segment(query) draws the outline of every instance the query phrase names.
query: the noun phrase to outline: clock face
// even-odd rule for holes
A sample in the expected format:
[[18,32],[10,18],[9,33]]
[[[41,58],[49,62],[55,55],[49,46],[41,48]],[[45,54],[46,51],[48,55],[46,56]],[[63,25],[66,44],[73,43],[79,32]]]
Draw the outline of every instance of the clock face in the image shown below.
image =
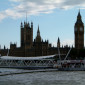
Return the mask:
[[80,31],[83,31],[83,28],[81,26]]

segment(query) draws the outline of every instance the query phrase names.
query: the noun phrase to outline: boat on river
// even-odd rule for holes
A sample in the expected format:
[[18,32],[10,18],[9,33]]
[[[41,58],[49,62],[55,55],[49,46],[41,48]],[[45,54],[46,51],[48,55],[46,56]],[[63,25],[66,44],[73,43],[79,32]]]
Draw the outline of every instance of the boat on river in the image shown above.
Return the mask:
[[[62,61],[59,54],[59,58],[61,59],[57,60],[58,61],[54,64],[54,68],[56,68],[60,71],[85,71],[85,59],[83,60],[70,60],[66,58],[69,56],[71,49],[70,49],[66,56]],[[59,53],[60,53],[60,52],[59,51]]]
[[85,60],[62,60],[60,61],[61,60],[57,61],[57,63],[53,66],[55,67],[60,71],[85,71]]

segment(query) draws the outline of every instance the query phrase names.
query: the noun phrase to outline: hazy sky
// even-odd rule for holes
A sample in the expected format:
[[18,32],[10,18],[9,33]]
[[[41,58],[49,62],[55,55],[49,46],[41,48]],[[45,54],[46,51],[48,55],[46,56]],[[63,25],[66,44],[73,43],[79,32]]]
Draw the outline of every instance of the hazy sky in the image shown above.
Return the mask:
[[38,25],[39,25],[41,36],[43,40],[48,39],[50,43],[52,43],[55,47],[57,44],[57,40],[59,36],[61,43],[61,44],[66,45],[66,44],[71,45],[75,44],[74,43],[74,24],[75,24],[79,9],[80,9],[80,11],[82,16],[82,20],[85,24],[85,0],[0,0],[0,43],[2,48],[5,44],[7,48],[8,47],[10,46],[10,42],[16,43],[17,41],[17,45],[20,46],[20,23],[26,21],[26,11],[27,13],[27,20],[31,23],[32,20],[34,28],[33,33],[33,38],[35,38],[37,33]]

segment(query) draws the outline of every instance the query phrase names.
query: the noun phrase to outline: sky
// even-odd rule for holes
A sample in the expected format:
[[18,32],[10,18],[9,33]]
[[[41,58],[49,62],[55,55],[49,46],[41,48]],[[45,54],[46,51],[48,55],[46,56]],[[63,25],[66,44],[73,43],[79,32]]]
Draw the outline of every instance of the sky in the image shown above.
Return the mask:
[[70,46],[74,45],[74,26],[77,19],[77,16],[80,8],[80,12],[82,17],[82,20],[85,24],[85,0],[0,0],[0,44],[3,49],[4,45],[8,48],[10,47],[10,42],[15,43],[17,43],[18,48],[20,45],[20,23],[26,21],[26,12],[27,14],[27,20],[29,23],[33,22],[33,39],[35,39],[37,34],[38,25],[39,25],[40,33],[41,36],[43,40],[48,39],[50,44],[51,42],[52,44],[52,46],[57,46],[57,41],[58,37],[60,38],[61,46],[63,45],[67,45],[68,44]]

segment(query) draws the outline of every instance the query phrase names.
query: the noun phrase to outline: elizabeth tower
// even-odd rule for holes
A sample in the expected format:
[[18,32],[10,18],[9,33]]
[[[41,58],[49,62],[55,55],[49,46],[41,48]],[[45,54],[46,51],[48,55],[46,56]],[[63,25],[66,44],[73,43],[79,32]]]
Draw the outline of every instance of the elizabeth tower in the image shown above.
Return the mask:
[[84,23],[82,21],[81,15],[79,10],[79,12],[77,18],[77,20],[74,27],[75,40],[75,48],[78,49],[83,49],[84,47]]

